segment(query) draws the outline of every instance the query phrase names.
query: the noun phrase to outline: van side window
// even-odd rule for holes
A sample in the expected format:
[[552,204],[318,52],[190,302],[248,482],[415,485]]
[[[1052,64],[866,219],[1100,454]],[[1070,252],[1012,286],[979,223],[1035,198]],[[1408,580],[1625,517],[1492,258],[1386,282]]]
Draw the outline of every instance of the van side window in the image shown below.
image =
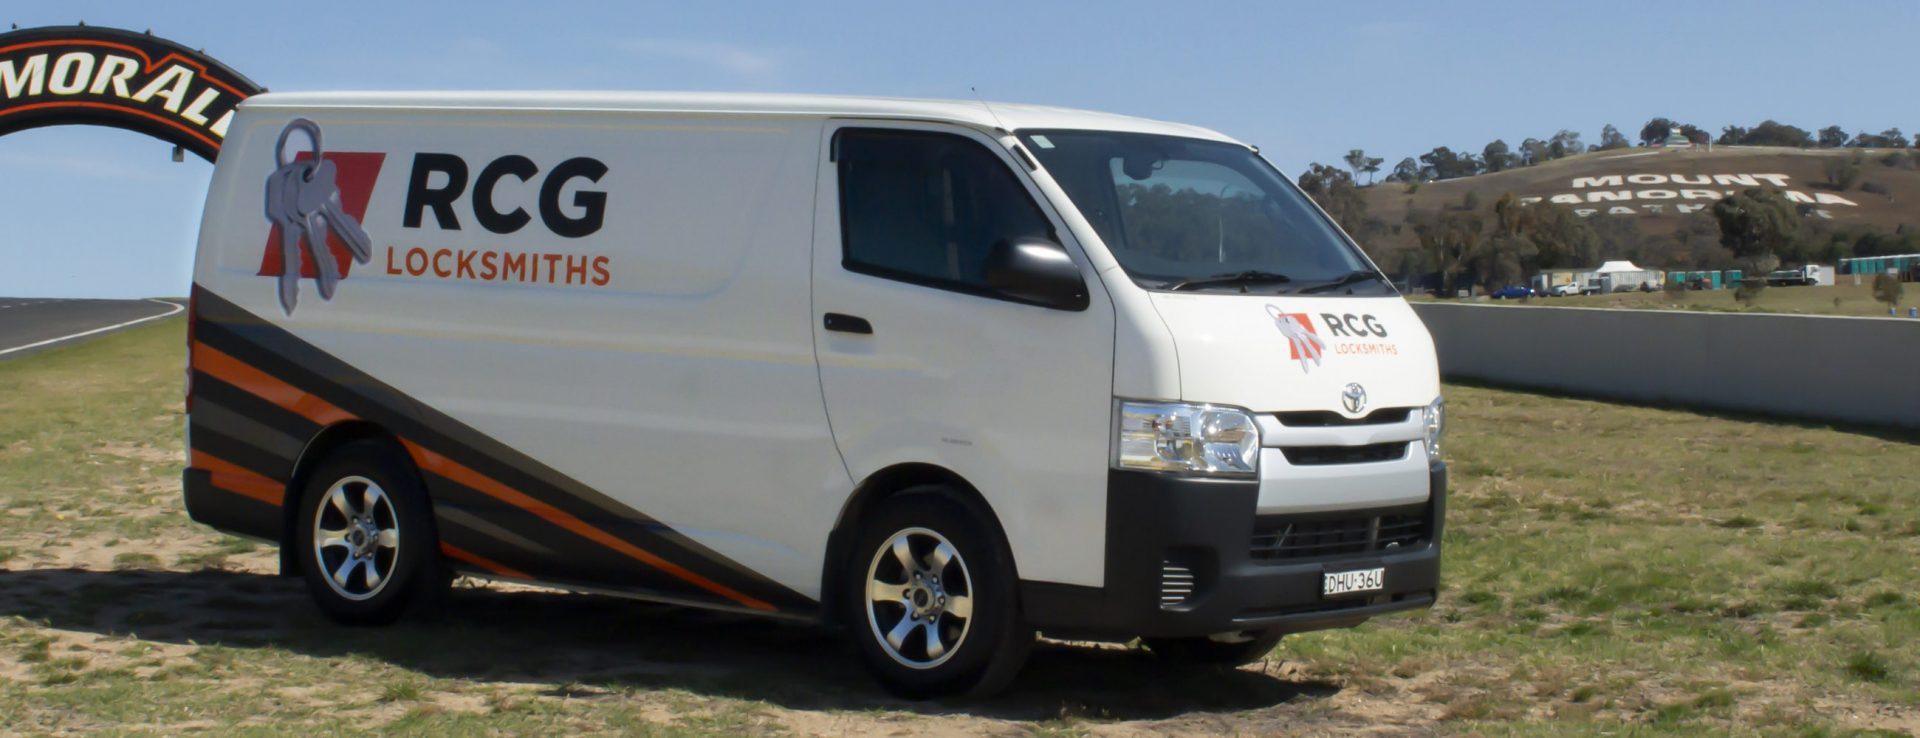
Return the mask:
[[1029,237],[1055,240],[1051,225],[1004,162],[979,143],[959,135],[920,131],[848,128],[836,135],[844,267],[852,271],[972,293],[986,293],[985,262],[995,242]]

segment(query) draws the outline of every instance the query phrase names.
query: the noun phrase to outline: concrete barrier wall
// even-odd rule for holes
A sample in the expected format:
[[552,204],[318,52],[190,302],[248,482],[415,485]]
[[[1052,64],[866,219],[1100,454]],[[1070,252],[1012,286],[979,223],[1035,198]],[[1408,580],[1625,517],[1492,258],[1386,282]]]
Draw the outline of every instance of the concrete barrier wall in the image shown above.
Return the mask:
[[1920,320],[1415,302],[1413,306],[1434,336],[1443,376],[1637,402],[1763,413],[1819,420],[1920,428]]

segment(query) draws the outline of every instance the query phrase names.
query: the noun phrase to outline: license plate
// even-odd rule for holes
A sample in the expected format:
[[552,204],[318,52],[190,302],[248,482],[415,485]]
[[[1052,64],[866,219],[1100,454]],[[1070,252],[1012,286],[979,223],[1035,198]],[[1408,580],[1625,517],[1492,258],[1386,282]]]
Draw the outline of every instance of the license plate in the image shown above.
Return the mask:
[[1325,573],[1323,581],[1323,596],[1332,596],[1360,592],[1383,590],[1384,567],[1368,569]]

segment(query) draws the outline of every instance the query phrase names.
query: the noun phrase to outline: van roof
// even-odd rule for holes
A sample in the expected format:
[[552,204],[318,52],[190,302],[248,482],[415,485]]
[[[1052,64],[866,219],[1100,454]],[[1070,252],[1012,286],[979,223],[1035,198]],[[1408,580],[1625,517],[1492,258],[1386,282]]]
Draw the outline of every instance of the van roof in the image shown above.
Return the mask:
[[986,130],[1083,129],[1149,133],[1234,142],[1232,138],[1202,127],[1099,112],[1044,106],[994,102],[984,106],[980,101],[786,94],[591,91],[396,91],[388,92],[302,92],[266,93],[246,99],[243,108],[300,109],[348,108],[611,111],[875,118],[947,122]]

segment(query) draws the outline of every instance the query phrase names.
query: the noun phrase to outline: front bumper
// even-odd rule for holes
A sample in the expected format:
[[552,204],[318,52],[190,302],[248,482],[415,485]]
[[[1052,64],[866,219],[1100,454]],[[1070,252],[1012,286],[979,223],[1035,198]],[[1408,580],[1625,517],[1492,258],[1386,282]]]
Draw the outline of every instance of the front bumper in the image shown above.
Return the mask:
[[[1431,606],[1438,592],[1447,474],[1443,464],[1431,468],[1429,498],[1417,508],[1391,510],[1403,520],[1424,515],[1421,541],[1392,547],[1346,547],[1331,555],[1257,559],[1253,549],[1257,532],[1341,518],[1365,518],[1376,511],[1355,510],[1286,516],[1258,516],[1259,481],[1227,481],[1118,470],[1109,472],[1105,586],[1099,588],[1023,581],[1023,609],[1029,621],[1042,631],[1088,638],[1187,637],[1234,631],[1278,629],[1293,632],[1353,626],[1379,614]],[[1383,589],[1368,593],[1328,597],[1321,595],[1324,573],[1384,567]]]

